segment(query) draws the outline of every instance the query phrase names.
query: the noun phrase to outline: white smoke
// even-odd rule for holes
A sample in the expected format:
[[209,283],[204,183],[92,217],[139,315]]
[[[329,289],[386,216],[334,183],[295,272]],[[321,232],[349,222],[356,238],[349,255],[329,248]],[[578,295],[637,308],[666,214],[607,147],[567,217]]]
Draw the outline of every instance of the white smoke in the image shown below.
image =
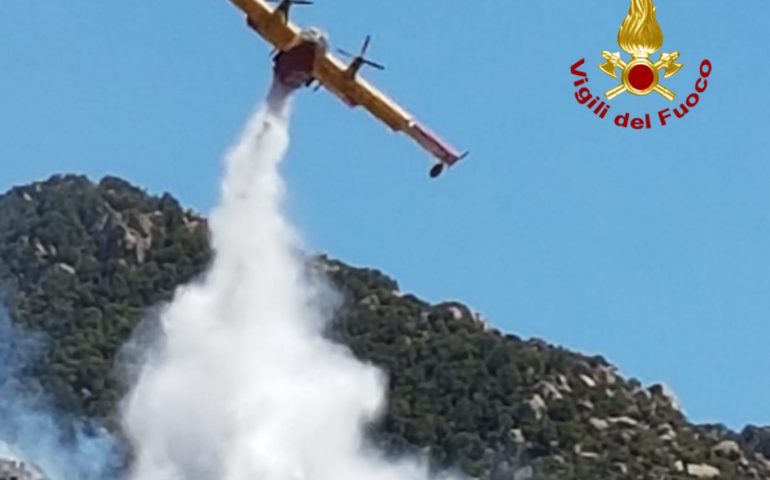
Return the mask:
[[67,414],[53,406],[52,400],[44,391],[44,387],[29,373],[28,368],[41,361],[45,351],[47,339],[45,335],[24,328],[13,323],[4,312],[0,309],[0,460],[13,460],[25,463],[29,471],[41,471],[47,480],[100,480],[113,477],[120,466],[118,444],[103,427],[94,422]]
[[383,459],[366,447],[362,427],[377,416],[384,405],[384,378],[377,369],[360,363],[345,349],[324,339],[321,332],[327,319],[323,305],[329,303],[324,285],[307,273],[299,237],[281,211],[285,188],[278,169],[289,143],[288,126],[291,107],[288,93],[273,85],[266,104],[252,117],[243,136],[227,157],[220,204],[210,217],[215,258],[203,281],[180,288],[161,318],[164,341],[142,367],[136,384],[124,403],[124,423],[136,456],[130,478],[134,480],[414,480],[427,478],[425,465],[409,461],[394,463]]

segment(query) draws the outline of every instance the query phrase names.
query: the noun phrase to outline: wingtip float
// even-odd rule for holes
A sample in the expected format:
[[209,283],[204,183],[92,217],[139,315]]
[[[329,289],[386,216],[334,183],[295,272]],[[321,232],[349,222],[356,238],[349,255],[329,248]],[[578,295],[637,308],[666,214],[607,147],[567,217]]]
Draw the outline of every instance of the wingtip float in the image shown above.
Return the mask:
[[270,8],[265,0],[231,0],[246,16],[247,24],[274,47],[274,73],[277,80],[286,87],[292,90],[315,85],[316,90],[322,86],[336,95],[350,107],[362,106],[393,130],[405,133],[436,158],[437,162],[430,170],[430,178],[438,177],[444,170],[467,156],[468,152],[459,152],[419,122],[409,113],[379,90],[358,75],[359,70],[366,65],[384,71],[384,66],[365,57],[371,39],[368,35],[359,54],[354,55],[340,49],[340,53],[352,59],[347,66],[329,51],[328,35],[320,29],[313,27],[301,30],[288,19],[292,5],[309,5],[314,2],[307,0],[283,0],[270,2],[279,4],[274,8]]

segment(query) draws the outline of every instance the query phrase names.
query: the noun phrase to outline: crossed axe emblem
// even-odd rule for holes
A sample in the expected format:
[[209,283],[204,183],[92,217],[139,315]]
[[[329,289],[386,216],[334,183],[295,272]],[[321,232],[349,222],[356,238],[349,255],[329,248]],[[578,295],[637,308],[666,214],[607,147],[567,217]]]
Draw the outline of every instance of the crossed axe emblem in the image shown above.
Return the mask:
[[659,84],[660,71],[665,71],[663,78],[668,78],[676,74],[684,65],[675,63],[680,56],[679,52],[662,53],[658,61],[653,64],[647,57],[635,57],[629,62],[625,62],[621,57],[619,52],[612,53],[605,50],[601,56],[607,61],[599,67],[604,73],[614,78],[618,78],[617,68],[621,70],[621,84],[607,91],[604,95],[610,100],[626,91],[636,95],[645,95],[651,92],[655,91],[671,102],[676,94],[669,89]]

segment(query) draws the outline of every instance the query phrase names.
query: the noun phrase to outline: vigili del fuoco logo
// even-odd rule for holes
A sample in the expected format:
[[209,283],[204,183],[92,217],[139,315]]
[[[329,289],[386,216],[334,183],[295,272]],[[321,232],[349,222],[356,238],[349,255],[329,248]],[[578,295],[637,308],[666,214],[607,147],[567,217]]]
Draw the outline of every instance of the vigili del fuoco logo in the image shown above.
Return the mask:
[[[606,91],[603,98],[594,95],[588,87],[589,78],[585,70],[585,58],[581,59],[571,66],[571,72],[575,79],[575,97],[578,103],[585,106],[599,119],[614,118],[614,124],[619,127],[639,130],[668,125],[674,120],[683,118],[697,106],[708,87],[708,78],[712,72],[712,63],[706,58],[700,63],[699,75],[694,85],[694,91],[676,105],[676,93],[665,86],[662,81],[675,75],[685,66],[678,62],[681,54],[677,51],[661,53],[655,62],[651,58],[663,45],[663,33],[656,16],[656,9],[652,0],[631,0],[629,11],[619,30],[617,38],[619,47],[631,56],[631,60],[625,60],[620,52],[603,51],[602,56],[605,62],[597,66],[603,73],[620,81],[618,85]],[[641,117],[632,117],[630,113],[623,113],[607,117],[611,109],[610,100],[626,92],[640,97],[655,93],[674,104],[655,113],[648,113]]]

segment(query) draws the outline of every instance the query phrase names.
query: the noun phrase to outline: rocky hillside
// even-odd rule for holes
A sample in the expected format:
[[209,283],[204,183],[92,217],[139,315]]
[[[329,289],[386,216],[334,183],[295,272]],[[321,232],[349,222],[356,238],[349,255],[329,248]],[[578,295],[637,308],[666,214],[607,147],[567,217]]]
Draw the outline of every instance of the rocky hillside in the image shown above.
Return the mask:
[[34,373],[62,408],[94,416],[107,416],[113,411],[118,395],[118,384],[111,373],[114,358],[123,341],[129,336],[145,308],[170,297],[175,285],[188,280],[204,268],[208,253],[205,221],[189,212],[184,212],[172,196],[152,197],[116,178],[105,178],[96,186],[84,177],[56,176],[47,181],[13,189],[0,198],[0,282],[4,303],[15,320],[28,327],[44,331],[51,340],[46,356]]
[[[321,256],[313,264],[328,275],[345,295],[346,302],[328,335],[348,345],[357,356],[383,367],[390,375],[390,404],[386,416],[370,430],[373,439],[392,453],[426,452],[436,467],[457,467],[473,477],[498,480],[557,479],[683,479],[687,478],[770,479],[770,430],[750,426],[738,434],[718,425],[693,425],[683,415],[672,393],[663,385],[642,386],[637,380],[623,378],[604,358],[584,356],[534,339],[527,340],[500,332],[466,306],[456,303],[429,304],[400,291],[396,282],[375,270],[355,268]],[[15,188],[0,197],[0,275],[5,303],[14,321],[44,332],[50,340],[44,360],[30,370],[64,410],[109,421],[122,389],[112,368],[117,351],[149,307],[169,298],[175,286],[203,271],[209,258],[206,220],[180,206],[170,195],[153,197],[117,178],[106,178],[97,184],[78,176],[56,176],[44,182]]]

